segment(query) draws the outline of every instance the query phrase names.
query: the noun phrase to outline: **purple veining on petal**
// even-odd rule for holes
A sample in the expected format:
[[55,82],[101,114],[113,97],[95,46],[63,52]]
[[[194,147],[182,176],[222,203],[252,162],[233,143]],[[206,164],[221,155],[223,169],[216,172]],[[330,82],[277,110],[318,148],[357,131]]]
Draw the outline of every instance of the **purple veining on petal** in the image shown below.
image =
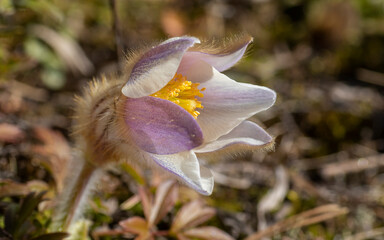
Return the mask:
[[125,96],[132,98],[136,98],[150,95],[164,87],[174,76],[184,54],[188,48],[199,42],[198,38],[190,37],[180,37],[176,38],[172,38],[154,47],[145,53],[138,61],[133,68],[129,79],[123,88],[122,91]]
[[141,98],[128,98],[125,107],[125,121],[129,129],[130,136],[137,145],[143,150],[147,152],[161,155],[178,153],[179,152],[190,150],[202,144],[203,140],[202,132],[196,121],[191,114],[179,106],[167,100],[153,97],[143,97]]
[[178,69],[177,72],[183,74],[192,66],[199,61],[203,61],[214,67],[214,68],[220,72],[224,71],[230,68],[236,64],[243,56],[248,46],[252,41],[252,40],[246,42],[238,48],[234,49],[232,52],[225,54],[212,54],[201,52],[195,52],[193,51],[185,53]]

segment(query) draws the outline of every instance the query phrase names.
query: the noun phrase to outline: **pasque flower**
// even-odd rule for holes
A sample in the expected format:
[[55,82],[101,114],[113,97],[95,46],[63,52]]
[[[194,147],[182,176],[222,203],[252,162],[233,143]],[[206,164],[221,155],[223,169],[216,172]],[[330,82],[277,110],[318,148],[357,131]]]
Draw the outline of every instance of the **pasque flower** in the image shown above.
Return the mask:
[[211,195],[214,181],[211,171],[199,163],[199,157],[214,154],[215,151],[228,148],[245,147],[251,149],[267,146],[273,141],[272,137],[256,124],[245,120],[253,115],[272,106],[276,97],[275,92],[267,88],[250,84],[236,82],[222,73],[240,60],[252,39],[248,38],[222,48],[212,48],[200,43],[197,38],[185,36],[171,39],[129,58],[122,75],[107,77],[92,81],[84,90],[83,95],[76,98],[74,134],[78,151],[74,151],[74,161],[67,166],[69,175],[59,199],[51,229],[63,231],[70,229],[81,216],[90,192],[100,178],[103,169],[110,163],[125,160],[131,163],[164,170],[202,194]]
[[213,187],[213,177],[211,171],[199,163],[199,154],[204,153],[210,153],[234,145],[253,147],[258,147],[266,145],[272,142],[273,138],[255,123],[245,120],[253,115],[272,106],[275,101],[276,96],[275,92],[267,88],[250,84],[237,82],[221,73],[236,64],[242,57],[248,45],[252,39],[246,39],[223,49],[210,50],[199,46],[199,40],[193,37],[185,36],[169,39],[150,49],[140,56],[127,75],[127,83],[122,87],[123,98],[120,102],[125,134],[135,146],[142,157],[154,162],[200,193],[206,195],[211,194]]

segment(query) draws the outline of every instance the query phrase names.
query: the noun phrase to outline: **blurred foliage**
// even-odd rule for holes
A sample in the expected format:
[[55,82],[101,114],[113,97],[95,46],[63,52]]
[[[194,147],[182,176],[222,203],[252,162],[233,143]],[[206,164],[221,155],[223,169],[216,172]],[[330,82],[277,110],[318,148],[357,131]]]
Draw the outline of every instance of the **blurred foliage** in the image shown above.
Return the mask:
[[4,230],[2,230],[3,237],[8,237],[12,239],[31,239],[35,236],[34,240],[60,240],[65,238],[68,234],[59,232],[55,233],[46,233],[49,225],[49,219],[44,212],[40,212],[35,210],[39,204],[43,201],[44,192],[36,194],[32,192],[32,193],[26,195],[20,205],[13,203],[8,203],[5,210],[4,217]]
[[[215,191],[211,198],[203,199],[194,192],[182,187],[168,209],[148,227],[148,206],[143,205],[143,198],[155,198],[165,180],[124,164],[118,169],[111,169],[91,202],[87,216],[92,222],[79,223],[78,234],[88,232],[96,239],[114,239],[131,238],[148,233],[161,240],[167,236],[204,239],[199,231],[189,231],[198,225],[175,232],[175,220],[180,212],[199,202],[199,209],[215,209],[216,216],[207,222],[201,221],[203,231],[224,231],[236,239],[242,239],[256,232],[267,234],[271,226],[280,227],[280,232],[268,233],[276,239],[379,239],[383,237],[384,208],[383,203],[384,99],[382,94],[384,85],[384,2],[380,0],[286,0],[282,1],[234,0],[186,1],[116,0],[116,16],[111,9],[109,0],[75,1],[47,0],[2,0],[0,7],[0,239],[62,239],[63,233],[47,233],[46,228],[51,220],[51,211],[55,197],[61,188],[66,174],[64,167],[71,155],[70,139],[72,96],[80,92],[81,87],[93,77],[118,71],[122,56],[120,49],[128,54],[141,46],[173,36],[192,35],[205,39],[230,37],[245,32],[254,37],[252,48],[243,61],[227,73],[234,79],[270,87],[279,94],[275,107],[252,118],[276,137],[276,150],[271,153],[258,152],[214,159],[208,163],[217,173]],[[339,204],[349,209],[348,215],[333,215],[331,220],[306,226],[284,225],[288,220],[329,203]],[[271,210],[261,212],[259,203],[278,187],[277,166],[284,166],[289,184]],[[144,227],[140,233],[131,230],[134,222]],[[29,192],[46,190],[45,196]],[[259,227],[264,218],[267,229]]]

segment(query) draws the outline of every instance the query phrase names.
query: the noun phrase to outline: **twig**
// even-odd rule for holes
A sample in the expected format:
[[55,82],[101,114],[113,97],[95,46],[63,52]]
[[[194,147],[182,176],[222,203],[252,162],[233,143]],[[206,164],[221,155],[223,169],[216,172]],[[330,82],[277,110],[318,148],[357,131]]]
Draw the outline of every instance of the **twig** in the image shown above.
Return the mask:
[[109,0],[109,3],[113,19],[112,20],[113,25],[112,26],[115,37],[116,53],[119,64],[123,59],[123,52],[124,48],[123,46],[123,42],[121,38],[120,27],[119,21],[117,13],[116,2],[115,0]]

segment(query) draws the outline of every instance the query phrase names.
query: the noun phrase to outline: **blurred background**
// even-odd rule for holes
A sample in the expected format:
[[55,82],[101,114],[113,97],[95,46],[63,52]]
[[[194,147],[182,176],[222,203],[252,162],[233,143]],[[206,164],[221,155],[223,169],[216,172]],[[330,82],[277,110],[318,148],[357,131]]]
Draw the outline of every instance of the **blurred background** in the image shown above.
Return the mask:
[[[179,1],[175,0],[94,0],[90,1],[32,0],[0,0],[0,228],[6,228],[6,214],[10,206],[20,206],[29,192],[45,190],[45,199],[52,199],[60,191],[65,173],[63,167],[71,155],[73,144],[70,134],[74,101],[73,97],[94,77],[117,72],[125,54],[140,47],[174,36],[189,35],[205,39],[223,39],[246,33],[255,38],[246,58],[226,73],[235,80],[266,86],[275,90],[278,95],[276,106],[252,118],[276,138],[275,150],[270,152],[261,151],[237,156],[225,156],[205,163],[215,172],[216,184],[212,197],[204,198],[181,186],[174,208],[159,222],[158,229],[169,229],[176,213],[191,201],[198,199],[215,211],[215,216],[203,224],[221,229],[234,239],[262,239],[268,237],[275,239],[384,239],[384,97],[384,0],[214,0]],[[123,164],[118,168],[110,169],[94,198],[87,216],[91,221],[86,228],[94,238],[110,239],[133,238],[132,232],[121,233],[121,221],[133,216],[144,216],[136,193],[139,186],[153,193],[163,180],[154,177],[148,178],[147,173]],[[43,201],[33,210],[25,236],[38,236],[50,221],[49,201]],[[170,239],[160,234],[156,239]],[[208,239],[195,236],[187,239]]]

